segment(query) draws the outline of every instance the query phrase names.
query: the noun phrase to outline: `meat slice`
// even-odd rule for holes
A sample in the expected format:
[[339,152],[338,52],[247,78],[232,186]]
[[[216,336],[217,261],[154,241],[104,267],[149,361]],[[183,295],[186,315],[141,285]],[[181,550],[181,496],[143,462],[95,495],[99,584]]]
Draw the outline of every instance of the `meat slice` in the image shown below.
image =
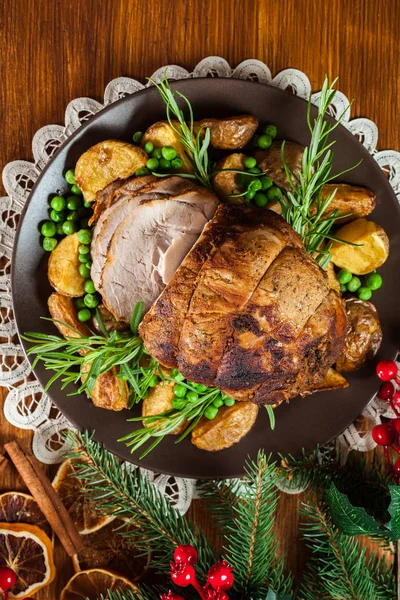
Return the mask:
[[140,177],[132,176],[125,179],[117,179],[106,186],[103,190],[99,190],[96,194],[96,198],[94,204],[94,212],[92,217],[89,222],[90,225],[96,223],[103,212],[115,202],[116,202],[122,193],[127,192],[135,192],[157,180],[156,176],[149,175]]
[[[144,311],[148,309],[164,288],[166,281],[181,263],[185,255],[194,244],[217,207],[218,199],[209,191],[191,186],[191,189],[182,194],[170,197],[165,193],[166,198],[152,200],[141,195],[140,203],[135,202],[128,214],[122,219],[112,233],[107,252],[107,257],[97,289],[102,295],[104,304],[117,319],[129,321],[135,303],[140,300],[144,302]],[[167,188],[167,182],[160,182],[160,189]]]

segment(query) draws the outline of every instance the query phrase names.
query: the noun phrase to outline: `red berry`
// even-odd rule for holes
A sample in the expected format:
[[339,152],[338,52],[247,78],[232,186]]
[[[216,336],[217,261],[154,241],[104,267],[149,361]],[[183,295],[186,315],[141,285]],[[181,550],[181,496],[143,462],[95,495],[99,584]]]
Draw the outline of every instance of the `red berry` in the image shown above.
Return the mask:
[[390,423],[381,424],[376,426],[372,429],[372,435],[373,439],[378,445],[387,446],[392,445],[395,441],[397,436],[397,432],[395,427]]
[[176,563],[186,563],[194,564],[197,562],[198,556],[197,550],[193,546],[189,545],[179,545],[175,550],[174,555],[174,559]]
[[393,397],[395,390],[393,383],[390,381],[385,381],[381,386],[377,394],[378,398],[385,401],[389,401]]
[[170,590],[167,594],[164,594],[160,595],[160,600],[183,600],[185,599],[181,596],[174,593]]
[[376,368],[376,372],[379,378],[383,381],[389,381],[394,378],[395,378],[398,372],[398,368],[395,362],[390,360],[384,360],[379,362]]
[[398,390],[394,393],[393,400],[394,404],[399,408],[400,408],[400,390]]
[[400,418],[394,418],[396,419],[391,419],[390,423],[396,430],[399,435],[400,433]]
[[232,575],[233,568],[229,566],[225,560],[215,564],[209,569],[207,582],[215,589],[228,590],[233,586],[234,580],[233,573]]
[[208,588],[206,592],[206,600],[229,600],[229,596],[222,590],[215,590],[211,588]]
[[15,584],[17,577],[14,571],[11,569],[7,567],[1,567],[0,570],[0,590],[5,591],[7,591]]
[[193,585],[196,581],[196,575],[193,566],[187,563],[171,563],[171,578],[174,583],[180,587],[185,587],[189,585]]

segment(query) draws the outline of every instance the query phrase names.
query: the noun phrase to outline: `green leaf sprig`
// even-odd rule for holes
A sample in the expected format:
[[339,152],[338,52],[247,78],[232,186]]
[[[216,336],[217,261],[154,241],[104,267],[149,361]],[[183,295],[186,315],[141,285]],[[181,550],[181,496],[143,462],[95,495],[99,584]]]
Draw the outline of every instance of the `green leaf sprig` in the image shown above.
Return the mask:
[[336,178],[357,167],[360,163],[333,175],[332,170],[333,153],[332,147],[336,141],[329,141],[329,136],[341,122],[348,109],[346,108],[334,123],[326,121],[326,112],[333,101],[336,94],[334,87],[337,78],[330,85],[325,77],[319,101],[317,116],[312,124],[311,117],[311,97],[308,102],[307,121],[311,136],[310,145],[304,149],[301,170],[295,173],[288,165],[285,156],[285,142],[282,143],[281,154],[284,167],[291,189],[284,196],[281,201],[282,215],[292,228],[300,235],[308,253],[315,256],[321,267],[326,268],[330,261],[331,257],[330,249],[333,241],[343,242],[331,233],[333,227],[338,220],[348,217],[351,213],[340,215],[338,210],[334,210],[329,215],[325,214],[336,193],[335,189],[327,198],[321,195],[323,186]]

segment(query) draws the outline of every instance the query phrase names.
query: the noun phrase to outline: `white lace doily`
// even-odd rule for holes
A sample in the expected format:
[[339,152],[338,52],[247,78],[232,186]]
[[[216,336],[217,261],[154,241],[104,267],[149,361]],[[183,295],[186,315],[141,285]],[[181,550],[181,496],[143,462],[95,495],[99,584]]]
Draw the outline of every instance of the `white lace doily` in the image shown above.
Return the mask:
[[[33,162],[18,160],[7,164],[3,171],[3,183],[8,196],[0,199],[0,254],[2,259],[0,269],[0,336],[4,342],[0,346],[0,385],[10,389],[4,405],[4,417],[17,428],[34,430],[33,451],[39,460],[48,464],[60,462],[66,450],[60,436],[60,431],[68,427],[68,422],[52,403],[32,374],[30,366],[18,342],[11,300],[10,273],[12,251],[17,219],[39,174],[63,142],[84,123],[103,108],[116,100],[150,86],[126,77],[119,77],[108,84],[105,90],[103,104],[90,98],[77,98],[68,104],[65,115],[65,125],[48,125],[40,129],[35,135],[32,142]],[[285,69],[273,77],[269,68],[261,61],[254,59],[244,61],[233,69],[222,57],[208,57],[201,61],[191,73],[176,65],[164,66],[151,75],[153,80],[160,81],[166,71],[170,80],[209,76],[240,78],[273,85],[306,99],[311,93],[310,81],[305,74],[295,69]],[[400,200],[400,153],[393,150],[377,151],[378,129],[375,123],[365,118],[350,119],[350,107],[346,114],[345,125],[371,153],[382,169],[386,171],[393,189]],[[393,416],[387,405],[373,399],[363,414],[363,423],[361,427],[355,422],[337,440],[345,453],[353,449],[364,451],[372,449],[375,445],[368,432],[372,426],[380,421],[381,416]],[[160,475],[149,474],[153,482],[168,495],[179,510],[186,512],[195,491],[194,481]],[[350,104],[345,95],[338,91],[330,111],[332,116],[339,115]],[[313,93],[312,102],[318,104],[320,93]]]

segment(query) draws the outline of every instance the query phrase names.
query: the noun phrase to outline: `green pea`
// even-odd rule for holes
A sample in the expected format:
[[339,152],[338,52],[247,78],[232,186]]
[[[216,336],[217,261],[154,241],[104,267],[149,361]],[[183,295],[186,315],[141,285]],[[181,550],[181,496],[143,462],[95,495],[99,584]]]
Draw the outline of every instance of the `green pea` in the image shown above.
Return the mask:
[[151,154],[152,158],[156,158],[158,161],[161,157],[162,159],[162,153],[161,148],[155,148]]
[[156,375],[154,374],[151,378],[148,385],[150,386],[148,387],[156,387],[158,384],[160,380],[160,378]]
[[265,176],[260,179],[260,180],[262,184],[262,189],[263,191],[267,190],[273,186],[273,182],[271,178],[267,176]]
[[64,197],[60,196],[54,196],[51,201],[50,205],[52,209],[58,212],[60,212],[64,210],[66,205],[66,201]]
[[92,280],[89,279],[84,282],[84,291],[89,294],[91,294],[95,293],[96,290],[94,284]]
[[78,268],[79,272],[82,277],[86,279],[90,277],[90,268],[85,263],[81,263]]
[[347,292],[347,288],[346,284],[340,284],[340,289],[342,293],[343,293]]
[[191,390],[189,390],[186,395],[187,400],[190,402],[195,402],[198,400],[199,396],[200,395],[196,392]]
[[143,137],[144,133],[141,131],[136,131],[133,136],[133,140],[135,144],[140,144],[141,141]]
[[79,219],[79,215],[78,211],[74,210],[67,213],[66,221],[78,221]]
[[149,141],[150,142],[146,142],[143,147],[145,152],[148,154],[149,154],[153,151],[154,147],[153,143]]
[[194,386],[198,391],[199,393],[203,393],[207,391],[207,386],[203,384],[193,384],[193,388]]
[[42,245],[45,251],[52,251],[57,245],[57,239],[56,239],[52,237],[45,237],[43,240]]
[[46,221],[41,227],[41,234],[45,237],[53,237],[56,233],[56,226],[54,222],[52,221]]
[[56,226],[56,231],[57,235],[59,235],[63,236],[64,234],[63,229],[62,227],[63,223],[57,223]]
[[65,220],[65,216],[64,212],[57,212],[55,209],[51,210],[50,215],[51,220],[55,222],[56,223],[61,223]]
[[382,285],[383,280],[381,275],[377,273],[372,273],[368,275],[367,275],[365,279],[366,286],[372,290],[376,290],[380,288]]
[[83,206],[86,208],[91,208],[92,206],[92,202],[89,202],[85,200],[83,202]]
[[179,374],[180,374],[179,370],[174,368],[170,370],[170,375],[173,379],[174,378]]
[[355,292],[361,287],[361,280],[356,276],[352,276],[351,280],[347,283],[347,290],[354,293]]
[[77,316],[79,321],[84,322],[88,321],[91,317],[91,311],[87,308],[85,308],[78,311]]
[[81,244],[86,245],[90,245],[90,244],[92,240],[92,233],[89,229],[84,229],[79,231],[78,235],[78,239]]
[[262,170],[258,167],[255,167],[248,169],[248,172],[252,174],[261,174],[262,172]]
[[262,189],[262,184],[260,180],[258,179],[254,179],[249,183],[248,188],[249,192],[251,190],[256,192]]
[[146,167],[142,167],[142,168],[137,169],[135,173],[135,176],[139,177],[140,176],[145,176],[149,174],[150,173],[148,169]]
[[75,306],[79,309],[87,308],[86,307],[84,300],[84,297],[80,297],[76,299],[75,300]]
[[92,263],[93,262],[89,261],[85,263],[87,267],[87,268],[91,269],[92,265]]
[[282,194],[281,190],[278,187],[274,186],[267,190],[267,197],[269,201],[280,201],[282,198]]
[[214,400],[212,404],[214,407],[219,408],[223,406],[224,404],[224,399],[223,401],[221,394],[214,399]]
[[173,147],[169,146],[164,146],[162,149],[162,154],[163,158],[169,161],[171,161],[176,158],[177,154],[176,150]]
[[218,408],[212,405],[211,405],[207,407],[204,412],[204,415],[207,419],[212,420],[216,417],[218,412]]
[[277,128],[275,125],[269,124],[264,129],[264,133],[272,138],[275,138],[277,135]]
[[74,211],[80,208],[82,204],[81,199],[77,196],[69,196],[67,199],[67,208],[72,211]]
[[345,269],[341,269],[336,275],[337,279],[340,284],[346,284],[350,282],[352,278],[352,274],[349,270]]
[[78,229],[78,224],[74,221],[68,220],[64,222],[62,226],[63,227],[63,231],[65,235],[69,235],[75,233]]
[[89,262],[90,260],[90,255],[86,254],[78,254],[78,258],[79,262],[85,264]]
[[178,396],[176,397],[181,398],[185,397],[185,396],[187,392],[187,388],[184,386],[180,384],[176,384],[173,389],[175,396]]
[[82,192],[79,187],[75,184],[71,186],[71,192],[76,195],[82,195]]
[[159,162],[158,159],[154,158],[150,158],[147,162],[146,165],[149,170],[152,171],[156,170],[159,166]]
[[370,288],[366,287],[360,287],[358,290],[358,298],[364,301],[369,301],[372,295],[372,291]]
[[78,252],[83,255],[85,254],[89,254],[90,252],[90,250],[88,246],[84,245],[80,245],[78,248]]
[[246,192],[245,197],[246,199],[251,201],[255,196],[256,192],[255,190],[250,189]]
[[172,407],[176,409],[177,410],[181,410],[185,407],[186,403],[186,401],[182,398],[175,397],[172,401]]
[[263,148],[261,149],[266,149],[270,147],[272,143],[272,138],[271,136],[267,134],[262,134],[258,140],[258,147]]
[[248,169],[250,169],[257,166],[257,162],[255,158],[250,156],[251,157],[246,157],[243,161],[243,165]]
[[254,198],[254,204],[258,207],[262,208],[266,206],[268,202],[267,196],[263,193],[261,192],[257,192]]
[[181,158],[177,157],[178,158],[174,158],[171,162],[171,167],[176,170],[181,168],[183,166],[183,162]]
[[83,229],[87,229],[89,226],[89,218],[87,217],[81,218],[79,223],[81,228]]
[[235,400],[235,399],[229,397],[225,397],[224,400],[224,404],[229,407],[234,405],[236,401]]
[[171,162],[168,160],[164,158],[161,158],[159,162],[159,164],[160,168],[166,170],[170,168],[171,166]]
[[71,185],[75,184],[75,179],[74,170],[72,169],[68,169],[64,176],[66,181]]
[[97,294],[93,294],[89,293],[84,296],[84,300],[85,306],[89,308],[93,308],[97,307],[100,301],[99,295]]

